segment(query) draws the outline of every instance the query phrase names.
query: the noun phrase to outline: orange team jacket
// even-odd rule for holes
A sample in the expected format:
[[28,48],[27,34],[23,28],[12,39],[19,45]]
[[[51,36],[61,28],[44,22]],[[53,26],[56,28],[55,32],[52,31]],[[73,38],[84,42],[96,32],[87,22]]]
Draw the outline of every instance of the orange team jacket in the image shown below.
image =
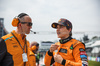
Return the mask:
[[[59,45],[60,43],[60,47],[58,49],[57,53],[55,52],[51,53],[50,51],[47,51],[44,59],[44,62],[46,66],[49,66],[53,64],[56,66],[88,66],[87,53],[86,55],[85,49],[85,45],[79,41],[75,39],[71,39],[65,43],[61,44],[60,42],[56,43],[57,44]],[[58,54],[62,56],[63,60],[61,64],[54,61],[54,57],[52,57],[56,54]]]
[[[12,33],[14,34],[14,37],[11,33],[4,36],[0,39],[0,66],[36,66],[35,63],[36,65],[35,57],[34,53],[32,53],[29,47],[29,43],[26,39],[26,43],[27,47],[26,45],[24,49],[25,53],[27,53],[27,55],[28,61],[24,63],[22,57],[23,51],[18,42],[19,41],[23,48],[24,44],[25,46],[25,41],[22,40],[25,40],[26,36],[22,39],[21,35],[16,33],[13,29]],[[18,41],[14,38],[16,37],[18,40]]]

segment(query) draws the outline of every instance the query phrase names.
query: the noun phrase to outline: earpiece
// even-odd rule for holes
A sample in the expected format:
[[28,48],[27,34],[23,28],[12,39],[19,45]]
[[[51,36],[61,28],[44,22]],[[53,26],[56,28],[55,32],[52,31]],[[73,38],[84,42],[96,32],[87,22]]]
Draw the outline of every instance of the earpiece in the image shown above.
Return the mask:
[[32,46],[31,49],[32,50],[36,50],[36,46]]
[[12,25],[13,27],[17,27],[17,26],[20,21],[18,18],[19,17],[15,17],[12,21]]
[[25,13],[20,13],[19,15],[12,20],[12,25],[13,27],[17,27],[19,22],[20,22],[19,18],[21,18],[25,16],[29,16]]

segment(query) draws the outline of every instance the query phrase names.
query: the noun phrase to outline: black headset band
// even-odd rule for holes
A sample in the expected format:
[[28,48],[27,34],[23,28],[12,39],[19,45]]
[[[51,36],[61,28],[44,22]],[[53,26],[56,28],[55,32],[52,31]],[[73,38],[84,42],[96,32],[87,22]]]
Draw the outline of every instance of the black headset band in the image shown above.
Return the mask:
[[25,17],[23,16],[27,16],[29,15],[25,13],[21,13],[17,16],[20,18]]
[[37,46],[39,46],[38,42],[36,45]]

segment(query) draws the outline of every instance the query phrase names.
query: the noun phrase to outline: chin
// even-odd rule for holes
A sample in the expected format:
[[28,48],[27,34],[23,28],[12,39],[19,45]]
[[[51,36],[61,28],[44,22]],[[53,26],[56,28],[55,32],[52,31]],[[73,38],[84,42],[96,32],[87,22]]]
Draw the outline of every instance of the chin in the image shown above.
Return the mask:
[[58,35],[58,38],[60,38],[62,37]]
[[27,34],[31,33],[30,32],[30,31],[26,33]]

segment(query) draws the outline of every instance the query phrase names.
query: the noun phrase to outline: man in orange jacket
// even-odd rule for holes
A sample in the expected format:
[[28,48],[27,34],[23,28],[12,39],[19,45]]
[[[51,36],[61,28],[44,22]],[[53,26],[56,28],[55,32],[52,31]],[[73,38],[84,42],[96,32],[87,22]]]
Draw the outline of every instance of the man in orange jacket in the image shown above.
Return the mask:
[[[29,34],[30,32],[31,27],[32,29],[32,20],[28,14],[24,13],[20,13],[18,16],[13,19],[12,24],[13,27],[17,27],[17,29],[12,31],[12,32],[0,38],[0,66],[31,66],[31,64],[35,64],[33,62],[30,64],[30,60],[34,61],[34,59],[30,59],[29,56],[30,58],[30,49],[29,45],[30,45],[28,40],[26,40],[26,35],[24,34]],[[32,57],[34,57],[33,55]]]
[[[31,50],[30,53],[30,58],[29,56],[30,60],[30,65],[33,66],[39,66],[37,65],[36,64],[36,58],[35,54],[36,54],[39,48],[39,43],[36,42],[36,41],[32,41],[34,42],[31,42],[30,49]],[[33,61],[33,59],[34,59],[34,60]]]
[[[81,42],[77,40],[72,38],[71,35],[72,37],[72,24],[69,20],[61,18],[58,22],[59,23],[54,23],[53,22],[52,27],[58,29],[56,30],[58,37],[59,38],[60,38],[59,42],[56,43],[51,45],[50,50],[46,52],[46,54],[44,60],[45,65],[48,66],[52,65],[52,64],[56,66],[88,66],[87,53],[86,55],[85,49],[85,45]],[[56,50],[59,50],[57,52],[53,52]]]

